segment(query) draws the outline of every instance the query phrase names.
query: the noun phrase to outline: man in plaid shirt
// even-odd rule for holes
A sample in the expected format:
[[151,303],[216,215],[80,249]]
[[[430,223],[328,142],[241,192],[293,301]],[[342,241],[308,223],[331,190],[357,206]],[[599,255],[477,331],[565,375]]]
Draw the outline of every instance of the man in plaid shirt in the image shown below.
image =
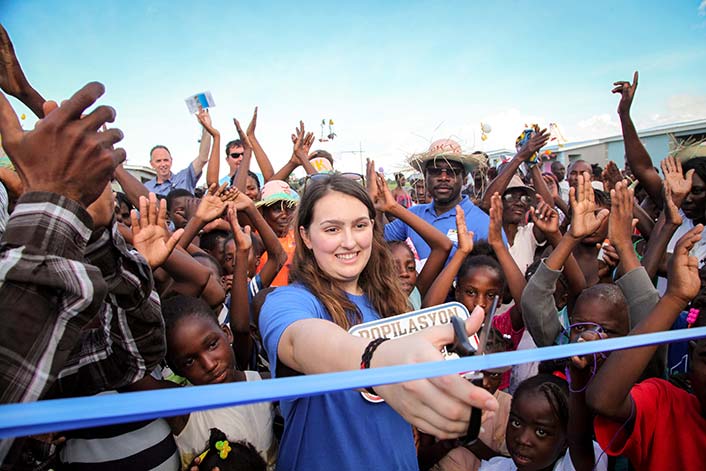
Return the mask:
[[[0,302],[3,327],[0,331],[0,403],[27,402],[51,397],[85,395],[130,384],[140,379],[158,364],[165,354],[164,325],[149,263],[137,251],[128,249],[112,218],[112,206],[101,207],[113,171],[125,158],[125,151],[112,146],[123,138],[119,129],[99,130],[105,123],[114,121],[115,110],[103,105],[82,117],[82,113],[105,91],[101,84],[91,82],[60,106],[53,102],[44,102],[44,117],[31,132],[24,131],[6,98],[0,92],[0,132],[4,146],[23,182],[25,190],[9,219],[0,244]],[[0,463],[5,458],[13,441],[0,441]]]

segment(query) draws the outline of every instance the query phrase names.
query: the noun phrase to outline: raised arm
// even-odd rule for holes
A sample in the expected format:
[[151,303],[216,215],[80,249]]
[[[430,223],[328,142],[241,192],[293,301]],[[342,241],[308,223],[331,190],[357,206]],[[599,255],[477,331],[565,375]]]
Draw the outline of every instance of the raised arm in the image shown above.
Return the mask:
[[[201,109],[196,116],[203,128],[198,158],[193,163],[195,175],[200,175],[204,165],[208,162],[206,177],[206,185],[209,186],[219,181],[220,161],[220,133],[213,127],[210,115],[207,109]],[[213,141],[211,148],[210,159],[208,156],[209,145],[210,143],[212,137]]]
[[269,286],[285,264],[287,260],[287,254],[278,239],[276,235],[252,201],[243,193],[239,193],[235,199],[235,203],[237,210],[247,215],[252,225],[262,239],[263,244],[268,255],[268,259],[260,271],[259,274],[263,288]]
[[238,120],[234,117],[233,121],[244,149],[243,157],[236,173],[234,181],[234,185],[239,191],[244,193],[246,189],[248,172],[250,168],[250,164],[252,156],[252,146],[248,136],[242,129]]
[[694,171],[690,170],[684,177],[680,161],[670,157],[660,162],[665,178],[663,185],[663,211],[658,220],[648,244],[646,253],[641,262],[651,279],[655,276],[667,255],[667,247],[671,238],[683,221],[679,209],[684,200],[690,191]]
[[467,230],[464,210],[460,206],[456,206],[456,224],[458,236],[458,246],[456,251],[439,275],[434,281],[423,298],[422,307],[434,306],[438,304],[444,303],[455,278],[465,259],[473,249],[473,232]]
[[[85,262],[84,252],[94,224],[85,209],[99,197],[107,185],[116,166],[125,159],[124,149],[113,149],[113,145],[122,139],[122,132],[116,129],[97,133],[102,123],[114,121],[116,111],[106,106],[98,106],[81,120],[80,115],[104,93],[104,86],[94,82],[85,86],[59,107],[53,102],[47,107],[52,110],[30,131],[23,131],[17,116],[4,95],[0,93],[0,132],[5,150],[17,170],[25,190],[9,220],[0,247],[0,299],[4,322],[13,327],[0,331],[0,343],[4,348],[0,356],[5,369],[0,382],[0,402],[26,402],[40,399],[54,383],[71,350],[78,341],[81,330],[101,309],[108,288],[99,269]],[[60,324],[62,334],[57,338],[52,332]],[[67,348],[55,349],[56,341]],[[26,378],[20,382],[11,378]]]
[[638,84],[639,73],[635,71],[632,83],[625,81],[615,82],[612,92],[621,95],[618,107],[618,115],[620,119],[624,141],[626,159],[633,173],[642,184],[650,197],[655,201],[661,201],[660,195],[661,191],[661,179],[658,174],[647,151],[640,140],[630,114],[631,107]]
[[[382,175],[373,173],[377,190],[375,196],[373,196],[377,212],[381,214],[388,213],[405,223],[413,230],[418,233],[429,246],[431,251],[423,268],[417,278],[416,285],[423,297],[427,292],[431,284],[443,268],[453,245],[450,239],[427,222],[397,203]],[[374,168],[374,161],[370,161],[369,166]]]
[[609,217],[609,223],[608,238],[619,256],[622,272],[627,273],[639,267],[640,263],[635,252],[632,241],[632,227],[633,217],[634,195],[633,190],[629,189],[626,181],[621,181],[616,183],[614,189],[611,190],[611,209]]
[[220,188],[216,183],[212,183],[209,187],[206,193],[201,199],[197,208],[193,216],[189,218],[187,225],[184,229],[184,233],[179,241],[179,245],[183,248],[188,249],[195,236],[209,223],[223,215],[228,201],[234,201],[239,193],[236,188],[226,188],[227,184],[225,182]]
[[135,207],[139,206],[140,197],[148,197],[149,191],[141,181],[124,169],[122,162],[121,164],[116,167],[114,174],[116,180],[117,180],[131,204]]
[[[587,403],[598,414],[617,422],[632,421],[626,425],[628,431],[632,431],[633,405],[630,393],[631,389],[642,373],[657,349],[657,345],[612,352],[598,372],[587,389]],[[668,331],[681,312],[698,293],[701,285],[698,272],[698,259],[688,253],[701,238],[703,226],[699,224],[684,235],[677,243],[670,265],[667,291],[646,319],[631,330],[630,335]]]
[[315,140],[315,135],[311,132],[305,133],[304,123],[300,120],[300,126],[296,128],[295,133],[290,136],[293,144],[293,152],[291,157],[287,164],[274,175],[272,179],[287,181],[291,173],[301,164],[308,175],[314,174],[318,173],[309,161],[308,157],[309,151]]
[[252,119],[247,129],[247,133],[246,133],[251,145],[259,168],[262,173],[265,182],[269,181],[273,179],[274,171],[270,160],[256,137],[255,132],[257,121],[258,107],[255,107]]
[[560,270],[577,244],[585,237],[596,231],[606,217],[608,217],[609,211],[605,209],[600,210],[596,215],[595,210],[595,197],[593,189],[591,185],[591,176],[586,172],[578,177],[578,187],[570,189],[570,200],[573,214],[570,229],[563,237],[546,261],[547,267],[554,270]]
[[490,218],[490,222],[488,234],[488,242],[493,249],[496,255],[504,273],[506,282],[517,308],[511,310],[511,316],[512,328],[517,331],[524,327],[524,321],[522,320],[521,303],[521,299],[523,291],[526,285],[526,281],[522,273],[513,258],[503,240],[502,235],[502,221],[503,207],[501,195],[496,193],[491,197]]
[[234,348],[238,365],[247,365],[251,356],[253,344],[250,334],[250,306],[248,300],[248,256],[252,246],[251,229],[248,225],[244,229],[238,224],[237,211],[232,203],[228,205],[227,218],[233,231],[236,250],[234,262],[233,281],[231,287],[230,322],[231,328],[235,337]]
[[522,163],[528,160],[531,156],[545,145],[549,139],[550,135],[546,129],[541,130],[543,131],[533,133],[530,139],[517,153],[510,162],[506,164],[496,178],[491,181],[481,199],[480,207],[487,212],[490,207],[490,200],[493,194],[497,192],[502,195],[506,189],[512,178],[516,173]]
[[0,23],[0,88],[6,93],[16,98],[28,107],[39,118],[44,118],[45,114],[43,108],[45,101],[38,91],[31,86],[24,74],[15,53],[13,45],[4,27]]

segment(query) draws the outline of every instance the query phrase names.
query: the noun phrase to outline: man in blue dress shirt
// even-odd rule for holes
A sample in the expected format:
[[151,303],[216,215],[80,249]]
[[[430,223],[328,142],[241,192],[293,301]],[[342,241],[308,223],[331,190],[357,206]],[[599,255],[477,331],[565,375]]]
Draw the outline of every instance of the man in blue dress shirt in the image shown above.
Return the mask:
[[[455,217],[457,204],[464,210],[468,230],[474,232],[474,240],[488,239],[489,216],[470,201],[469,197],[461,195],[461,189],[470,170],[482,163],[481,154],[463,154],[459,144],[449,139],[443,139],[432,143],[428,152],[413,156],[410,164],[424,174],[426,189],[432,199],[431,203],[413,206],[409,210],[431,224],[455,243],[449,257],[456,253],[457,235]],[[421,260],[425,260],[430,255],[430,248],[418,234],[399,219],[385,225],[384,235],[386,240],[405,240],[409,237],[413,243]]]
[[208,156],[207,151],[204,156],[200,153],[198,157],[184,169],[175,174],[171,172],[172,162],[172,157],[167,147],[162,145],[157,145],[150,151],[150,164],[155,170],[157,174],[156,178],[145,182],[145,186],[149,191],[162,196],[167,196],[173,189],[184,189],[193,194],[201,174],[203,168],[208,161]]

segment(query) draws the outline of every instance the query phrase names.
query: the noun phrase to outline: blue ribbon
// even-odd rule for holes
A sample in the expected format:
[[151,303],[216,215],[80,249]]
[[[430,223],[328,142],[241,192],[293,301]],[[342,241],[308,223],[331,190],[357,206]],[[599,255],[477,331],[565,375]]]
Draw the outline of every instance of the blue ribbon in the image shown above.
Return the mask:
[[482,370],[568,357],[706,337],[706,327],[702,327],[541,348],[469,357],[453,360],[315,375],[309,375],[252,382],[245,382],[88,397],[52,400],[0,406],[0,438],[5,438],[144,420],[183,414],[193,411],[262,402],[289,399],[392,383],[396,383],[469,371]]

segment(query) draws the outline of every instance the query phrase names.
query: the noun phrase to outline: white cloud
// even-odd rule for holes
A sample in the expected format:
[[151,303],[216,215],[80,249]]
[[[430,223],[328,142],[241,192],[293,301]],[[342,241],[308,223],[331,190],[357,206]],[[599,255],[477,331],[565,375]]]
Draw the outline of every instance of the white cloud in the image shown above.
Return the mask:
[[567,126],[568,139],[575,141],[585,140],[595,138],[610,136],[620,133],[620,124],[611,114],[606,113],[595,115],[581,120],[574,124],[569,123]]
[[706,16],[706,0],[702,0],[698,8],[698,12],[699,16]]

